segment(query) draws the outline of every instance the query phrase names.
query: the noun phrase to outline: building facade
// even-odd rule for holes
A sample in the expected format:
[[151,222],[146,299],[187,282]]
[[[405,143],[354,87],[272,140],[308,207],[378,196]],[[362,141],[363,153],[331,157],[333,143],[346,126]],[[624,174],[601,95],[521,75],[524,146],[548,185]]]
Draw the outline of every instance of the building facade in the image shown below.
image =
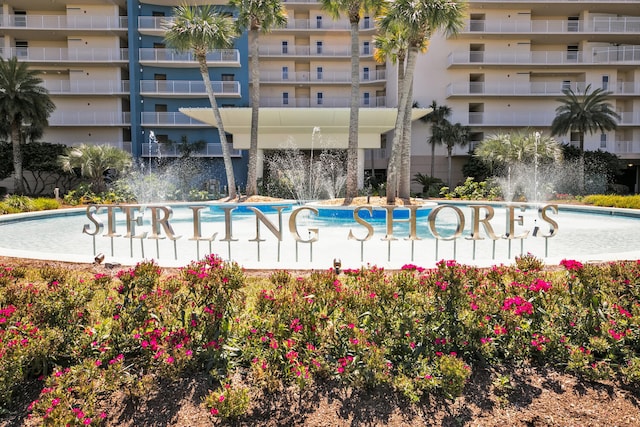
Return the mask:
[[[560,3],[544,0],[532,1],[470,0],[468,18],[461,33],[453,38],[435,34],[426,54],[419,56],[414,83],[414,100],[423,107],[434,101],[452,108],[451,121],[472,127],[471,145],[454,149],[453,181],[463,180],[461,169],[472,147],[494,132],[528,128],[548,134],[563,87],[579,91],[601,87],[612,92],[612,104],[622,118],[616,131],[585,135],[585,150],[604,150],[620,156],[629,165],[625,181],[632,191],[639,192],[640,124],[640,1],[630,0],[570,0]],[[210,159],[212,178],[224,180],[219,139],[207,110],[209,104],[196,63],[190,53],[178,54],[164,45],[162,24],[171,18],[172,8],[181,3],[176,0],[3,0],[0,12],[1,56],[17,56],[38,71],[56,106],[42,141],[76,145],[82,143],[117,145],[144,160],[181,155],[177,143],[204,141],[204,147],[194,155]],[[284,3],[288,17],[287,27],[260,36],[261,108],[259,142],[260,152],[294,145],[302,149],[346,148],[351,84],[350,57],[350,28],[347,19],[333,20],[317,0],[289,0]],[[360,23],[360,131],[359,146],[360,184],[365,185],[368,174],[384,179],[397,103],[396,71],[393,65],[374,61],[375,17],[365,15]],[[246,180],[246,151],[249,141],[249,58],[247,36],[238,37],[234,49],[212,52],[207,64],[232,148],[237,183],[242,186]],[[430,174],[429,126],[417,121],[413,124],[412,173]],[[447,177],[446,149],[437,147],[435,176]],[[577,134],[558,137],[559,141],[577,145]],[[216,3],[223,8],[227,1],[199,0],[195,4]],[[319,129],[322,140],[320,145],[312,136]]]

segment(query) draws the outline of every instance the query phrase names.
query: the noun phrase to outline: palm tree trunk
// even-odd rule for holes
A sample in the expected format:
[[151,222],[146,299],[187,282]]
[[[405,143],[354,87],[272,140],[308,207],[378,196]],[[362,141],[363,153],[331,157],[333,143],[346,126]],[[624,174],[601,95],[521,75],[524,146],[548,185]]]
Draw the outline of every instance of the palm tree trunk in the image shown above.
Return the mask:
[[402,150],[400,163],[399,186],[399,197],[403,199],[410,199],[410,187],[411,183],[410,170],[411,134],[411,113],[413,105],[412,97],[413,89],[413,85],[409,85],[409,94],[407,97],[406,109],[403,127],[402,144]]
[[434,177],[435,159],[435,141],[432,141],[431,144],[431,177]]
[[448,183],[449,189],[451,192],[451,182],[452,162],[452,148],[450,145],[448,148]]
[[23,169],[23,160],[21,146],[20,124],[14,120],[11,124],[11,134],[13,155],[14,177],[14,194],[24,195]]
[[251,115],[250,144],[248,163],[248,172],[246,194],[250,196],[257,194],[257,164],[258,142],[259,109],[260,91],[259,66],[258,48],[259,34],[258,29],[251,29],[249,33],[251,54],[251,108],[252,106]]
[[349,130],[347,157],[347,179],[346,186],[345,203],[350,203],[353,198],[357,196],[358,161],[357,163],[358,145],[359,107],[360,96],[359,91],[360,84],[359,73],[359,35],[358,20],[351,22],[351,80],[352,84],[351,91],[350,109]]
[[402,87],[400,90],[400,98],[398,104],[398,112],[395,123],[395,131],[392,146],[392,150],[388,165],[387,176],[387,204],[394,204],[398,189],[398,170],[400,166],[400,160],[402,152],[401,140],[406,112],[406,105],[409,95],[411,83],[413,79],[414,70],[418,52],[417,48],[411,47],[408,51],[404,77]]
[[206,63],[206,55],[197,55],[200,70],[205,86],[209,100],[211,105],[218,130],[222,151],[228,188],[228,195],[231,200],[237,197],[234,172],[228,145],[222,119],[212,87]]

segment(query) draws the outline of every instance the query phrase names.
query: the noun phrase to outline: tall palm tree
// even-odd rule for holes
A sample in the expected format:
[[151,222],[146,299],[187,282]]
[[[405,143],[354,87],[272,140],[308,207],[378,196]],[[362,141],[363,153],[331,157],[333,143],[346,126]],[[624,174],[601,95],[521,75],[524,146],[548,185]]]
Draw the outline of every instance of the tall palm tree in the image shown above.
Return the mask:
[[364,13],[370,13],[376,16],[382,9],[384,0],[322,0],[322,7],[329,12],[334,19],[338,19],[342,12],[346,14],[350,22],[351,42],[351,84],[349,131],[347,154],[347,179],[345,193],[345,203],[349,203],[357,195],[358,185],[357,179],[358,175],[358,135],[360,95],[359,56],[359,23]]
[[402,148],[400,143],[406,115],[410,113],[411,103],[408,101],[417,59],[419,52],[424,49],[425,44],[434,32],[442,30],[448,34],[456,34],[463,26],[463,19],[465,11],[465,3],[461,0],[427,0],[416,2],[412,0],[396,0],[391,3],[386,15],[380,19],[380,25],[383,31],[395,22],[406,27],[408,32],[409,44],[407,56],[404,81],[401,89],[392,148],[387,175],[387,203],[394,204],[397,191],[397,184]]
[[442,122],[434,127],[434,135],[437,134],[439,139],[447,146],[448,168],[448,185],[451,189],[452,156],[453,148],[457,145],[464,146],[468,145],[470,129],[468,126],[464,126],[459,123],[451,124],[448,120],[444,119]]
[[430,107],[431,111],[420,119],[423,123],[431,124],[432,128],[432,134],[427,141],[431,146],[431,163],[430,176],[434,178],[435,162],[435,147],[443,142],[440,136],[433,132],[434,128],[448,119],[452,112],[451,108],[445,105],[438,105],[436,100],[432,100]]
[[498,133],[489,136],[480,143],[474,151],[474,155],[480,158],[487,163],[499,163],[503,164],[512,163],[532,163],[536,158],[542,162],[552,161],[556,162],[561,160],[563,156],[561,146],[554,138],[544,135],[537,135],[527,130],[511,133]]
[[174,8],[174,20],[168,20],[163,23],[165,31],[165,41],[167,45],[179,52],[185,52],[192,51],[199,65],[200,72],[203,79],[219,133],[227,181],[229,198],[233,200],[237,196],[233,166],[222,119],[211,84],[207,63],[207,54],[216,49],[230,48],[237,34],[232,18],[219,13],[211,5],[196,6],[182,5]]
[[248,196],[257,194],[257,167],[259,110],[260,96],[259,55],[258,49],[260,32],[267,33],[276,28],[283,27],[287,21],[286,12],[280,0],[230,0],[229,4],[239,10],[236,23],[240,31],[248,30],[250,53],[251,60],[250,64],[251,80],[250,90],[252,111],[251,120],[247,186],[246,192]]
[[587,133],[593,134],[597,131],[604,132],[617,129],[617,120],[620,120],[620,116],[612,108],[608,102],[608,98],[612,93],[600,88],[591,91],[591,85],[588,85],[582,93],[575,94],[571,88],[567,88],[562,91],[565,97],[556,100],[562,104],[556,108],[556,115],[551,125],[551,135],[563,135],[568,133],[574,131],[579,133],[579,147],[582,152],[584,149],[584,134]]
[[122,172],[132,165],[131,155],[127,152],[116,147],[105,145],[91,145],[83,144],[77,147],[71,147],[67,149],[67,153],[58,157],[58,161],[63,170],[69,172],[79,169],[80,175],[89,179],[91,183],[92,190],[97,193],[103,192],[106,188],[105,175],[108,171],[112,170],[118,173]]
[[41,136],[44,128],[48,125],[48,117],[55,109],[55,105],[51,100],[46,89],[41,86],[42,81],[34,70],[29,70],[26,64],[18,61],[15,56],[7,60],[0,58],[0,135],[10,137],[12,145],[14,176],[14,191],[18,194],[24,194],[23,169],[23,164],[21,144],[29,138],[33,139]]

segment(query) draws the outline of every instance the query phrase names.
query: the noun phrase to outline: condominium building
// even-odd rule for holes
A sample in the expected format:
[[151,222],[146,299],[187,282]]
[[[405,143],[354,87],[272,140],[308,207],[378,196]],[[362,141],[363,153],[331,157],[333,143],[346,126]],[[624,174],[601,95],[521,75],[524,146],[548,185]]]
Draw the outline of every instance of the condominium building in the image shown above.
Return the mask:
[[[639,191],[640,133],[640,1],[634,0],[570,0],[559,3],[548,0],[529,1],[469,0],[469,16],[461,33],[453,37],[434,34],[427,53],[419,57],[414,82],[414,100],[424,108],[433,102],[453,108],[451,120],[472,127],[471,145],[453,149],[453,181],[462,180],[461,167],[468,157],[469,149],[494,132],[528,128],[548,134],[563,87],[578,91],[599,86],[612,92],[611,103],[622,118],[616,131],[585,135],[585,149],[613,152],[630,165],[625,182],[633,191]],[[165,46],[163,24],[170,19],[178,0],[0,0],[1,56],[17,56],[39,72],[57,107],[42,140],[73,145],[84,143],[118,145],[143,160],[181,155],[177,145],[164,142],[203,141],[207,144],[195,154],[211,160],[207,175],[224,182],[220,143],[197,64],[190,53],[178,53]],[[259,36],[261,103],[259,133],[260,160],[265,151],[290,147],[312,150],[347,147],[351,82],[350,26],[346,19],[333,20],[317,0],[286,0],[288,20],[286,27]],[[360,59],[359,178],[361,186],[372,173],[383,179],[388,159],[397,103],[396,66],[374,61],[375,17],[365,15],[360,23],[359,48]],[[232,149],[237,185],[244,186],[250,123],[248,36],[239,36],[233,49],[214,51],[207,57],[210,75]],[[419,121],[413,121],[411,174],[430,174],[429,127]],[[446,149],[437,147],[435,176],[447,177]],[[558,137],[562,142],[577,144],[577,134]],[[225,0],[197,0],[196,4],[215,3],[224,8]],[[414,120],[426,113],[426,109],[415,110]]]
[[[564,88],[570,88],[578,94],[588,86],[612,91],[610,103],[621,118],[617,131],[599,132],[585,135],[584,150],[603,150],[616,154],[628,165],[624,181],[631,191],[639,192],[638,165],[640,161],[640,0],[569,0],[561,2],[546,0],[529,1],[515,0],[470,0],[468,18],[461,33],[455,37],[434,36],[427,54],[420,56],[414,87],[414,97],[424,106],[434,101],[452,108],[451,121],[470,126],[472,130],[471,147],[495,132],[526,128],[548,135]],[[428,136],[427,126],[415,125],[413,134],[412,171],[429,171],[430,148],[425,141]],[[461,180],[460,168],[470,150],[468,146],[454,149],[455,172]],[[579,137],[576,133],[555,137],[561,142],[578,146]],[[446,176],[446,162],[438,161],[437,176]],[[446,151],[440,147],[438,154],[445,157]]]

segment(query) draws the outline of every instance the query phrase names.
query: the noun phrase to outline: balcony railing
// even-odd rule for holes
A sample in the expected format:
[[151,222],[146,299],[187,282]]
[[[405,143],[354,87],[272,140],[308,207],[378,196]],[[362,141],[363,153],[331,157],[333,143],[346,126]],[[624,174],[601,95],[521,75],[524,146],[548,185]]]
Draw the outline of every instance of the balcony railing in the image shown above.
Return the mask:
[[[141,143],[141,153],[142,157],[160,158],[163,157],[179,157],[183,155],[178,144],[154,143]],[[218,144],[208,143],[205,147],[200,150],[194,151],[190,153],[190,156],[195,157],[222,157],[222,146],[219,142]],[[242,157],[242,150],[237,150],[232,148],[231,144],[228,144],[231,157]]]
[[521,21],[505,20],[473,20],[467,21],[462,32],[475,33],[510,33],[533,34],[538,33],[543,34],[554,33],[640,33],[640,18],[636,17],[596,17],[589,21],[550,20],[525,20]]
[[[141,48],[139,51],[139,61],[142,63],[173,63],[188,64],[192,66],[198,66],[197,60],[192,52],[179,53],[172,49],[158,48]],[[207,65],[224,66],[240,66],[240,57],[238,49],[224,49],[210,52],[206,55]]]
[[[292,57],[296,56],[331,57],[341,57],[350,58],[351,54],[351,50],[350,46],[338,46],[334,45],[318,47],[319,46],[286,46],[286,47],[279,45],[259,45],[259,56],[273,56]],[[360,56],[373,56],[374,47],[367,48],[361,47],[360,50]]]
[[141,112],[141,124],[144,126],[180,127],[211,127],[213,126],[187,116],[180,112]]
[[5,59],[15,57],[22,61],[33,62],[81,62],[103,63],[124,62],[128,62],[128,49],[90,48],[27,48],[18,47],[14,48],[0,48],[0,56]]
[[70,111],[54,111],[49,118],[49,126],[130,126],[131,122],[129,112],[89,111],[76,112]]
[[128,21],[127,17],[80,15],[0,15],[0,28],[14,28],[34,30],[63,30],[67,29],[74,30],[127,30],[128,25]]
[[640,141],[615,141],[614,145],[614,153],[619,155],[630,154],[640,154]]
[[[351,84],[351,72],[308,71],[302,72],[263,71],[260,74],[260,81],[267,83],[330,83]],[[385,81],[386,77],[386,70],[370,70],[370,71],[360,73],[360,83],[380,81]]]
[[[517,96],[557,96],[562,95],[562,91],[566,88],[570,89],[574,92],[583,92],[588,84],[584,82],[574,82],[570,83],[556,82],[538,82],[504,83],[498,82],[494,83],[478,82],[460,82],[448,85],[447,90],[447,96],[508,96],[512,95]],[[619,82],[609,84],[605,89],[615,95],[640,95],[640,83],[628,82]]]
[[93,145],[110,146],[118,148],[132,154],[132,141],[93,141],[89,142],[83,141],[79,141],[77,142],[65,142],[66,145],[75,147],[83,144]]
[[[203,81],[148,80],[142,80],[140,83],[141,94],[151,96],[155,95],[162,96],[183,96],[206,97],[207,94],[205,85]],[[241,92],[240,83],[236,81],[212,81],[211,84],[215,95],[226,97],[241,97]]]
[[[293,30],[316,30],[325,31],[330,30],[347,31],[351,31],[351,26],[348,20],[334,20],[330,18],[320,19],[313,18],[315,19],[292,19],[288,20],[285,27],[274,29],[274,31]],[[371,30],[375,29],[373,18],[368,21],[362,19],[359,25],[359,30]]]
[[[459,122],[464,125],[477,126],[550,126],[555,116],[555,111],[541,112],[528,112],[524,111],[516,112],[495,112],[474,112],[453,114],[451,122]],[[617,124],[623,126],[627,125],[636,126],[640,125],[640,112],[619,112],[621,118]]]
[[114,94],[126,94],[130,92],[129,81],[97,80],[44,80],[42,86],[48,90],[50,94],[57,95],[77,95]]
[[[286,108],[290,107],[307,108],[346,108],[350,107],[350,97],[332,97],[334,96],[320,99],[314,98],[298,98],[264,97],[260,99],[260,107],[282,107]],[[386,97],[372,97],[369,99],[361,98],[360,103],[360,107],[367,108],[375,108],[386,107]]]
[[640,62],[640,46],[619,46],[612,47],[593,48],[591,54],[577,51],[546,51],[524,52],[510,52],[476,51],[452,52],[449,56],[448,65],[475,65],[484,64],[507,65],[570,65],[599,64],[619,62]]

